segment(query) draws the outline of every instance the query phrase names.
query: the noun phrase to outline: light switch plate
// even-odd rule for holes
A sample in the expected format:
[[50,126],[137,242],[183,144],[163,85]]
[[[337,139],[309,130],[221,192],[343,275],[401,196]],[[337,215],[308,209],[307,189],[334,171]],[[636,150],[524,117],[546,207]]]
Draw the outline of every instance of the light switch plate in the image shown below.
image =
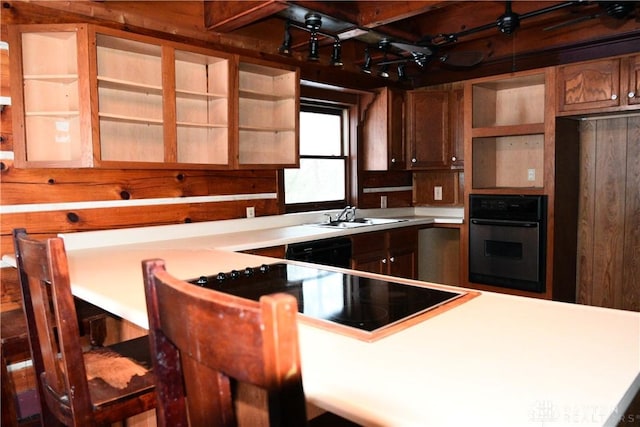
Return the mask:
[[385,194],[384,196],[380,196],[380,208],[387,208],[387,197]]
[[434,189],[434,200],[441,201],[442,199],[442,186],[435,186]]
[[253,207],[246,207],[246,217],[249,218],[254,218],[255,216],[255,207],[251,206]]
[[536,171],[535,169],[528,169],[528,181],[535,181],[535,177]]

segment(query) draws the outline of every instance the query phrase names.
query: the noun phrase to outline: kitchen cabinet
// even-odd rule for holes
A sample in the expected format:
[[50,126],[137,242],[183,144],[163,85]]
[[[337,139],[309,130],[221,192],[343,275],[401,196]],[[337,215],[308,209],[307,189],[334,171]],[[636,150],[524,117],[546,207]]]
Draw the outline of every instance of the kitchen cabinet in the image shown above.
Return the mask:
[[417,278],[418,270],[418,230],[414,227],[404,227],[385,231],[364,233],[352,236],[352,258],[351,265],[352,269],[406,278]]
[[461,169],[464,165],[464,139],[463,104],[464,90],[458,87],[439,90],[416,90],[407,92],[406,109],[406,130],[409,160],[408,165],[411,170],[438,169]]
[[255,60],[241,59],[239,66],[239,114],[238,145],[239,167],[245,168],[299,167],[299,70],[294,67],[273,64]]
[[363,150],[363,170],[406,170],[404,134],[404,97],[402,91],[389,88],[382,88],[377,91],[373,99],[366,109],[363,120],[362,128]]
[[[465,225],[461,233],[461,271],[462,285],[478,289],[565,301],[575,301],[578,190],[580,171],[578,161],[581,143],[577,120],[565,117],[556,117],[556,68],[546,68],[483,78],[465,82],[465,102],[470,115],[465,121],[465,148],[466,152],[464,197],[467,201],[470,194],[494,194],[543,195],[547,197],[547,207],[545,265],[546,288],[544,292],[511,291],[497,285],[485,285],[468,282],[469,224]],[[470,217],[468,202],[465,207],[465,219]]]
[[569,115],[579,113],[586,113],[635,110],[640,108],[640,55],[633,55],[586,62],[576,63],[558,67],[557,85],[558,109],[559,115]]
[[474,191],[486,190],[493,192],[500,191],[511,192],[523,189],[540,190],[545,186],[544,178],[553,158],[550,151],[545,159],[545,145],[553,141],[553,106],[548,103],[552,89],[545,83],[550,80],[553,70],[549,68],[500,77],[491,77],[467,83],[467,94],[470,98],[471,112],[469,135],[471,160],[465,170],[465,175],[470,176],[470,188]]
[[17,167],[54,167],[226,169],[246,166],[273,167],[298,165],[298,70],[266,63],[248,63],[231,54],[88,24],[13,25],[9,31],[12,49],[11,74],[14,101],[15,161]]

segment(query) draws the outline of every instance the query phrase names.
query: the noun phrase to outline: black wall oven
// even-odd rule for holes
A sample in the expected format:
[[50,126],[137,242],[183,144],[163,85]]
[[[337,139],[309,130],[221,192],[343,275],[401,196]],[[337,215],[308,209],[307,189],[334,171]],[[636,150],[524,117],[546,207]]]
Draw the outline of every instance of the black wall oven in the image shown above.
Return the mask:
[[543,293],[545,289],[546,216],[546,196],[518,195],[472,195],[470,197],[469,252],[469,278],[470,282]]

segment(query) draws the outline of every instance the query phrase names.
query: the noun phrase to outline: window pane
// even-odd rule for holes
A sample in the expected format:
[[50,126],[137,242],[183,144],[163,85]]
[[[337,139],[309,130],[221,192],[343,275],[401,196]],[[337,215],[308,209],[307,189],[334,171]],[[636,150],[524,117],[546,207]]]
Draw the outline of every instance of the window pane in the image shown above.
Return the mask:
[[340,200],[345,200],[345,161],[341,158],[337,159],[300,159],[300,169],[285,169],[285,204]]
[[339,115],[308,112],[300,112],[300,155],[342,155],[341,148],[341,116]]

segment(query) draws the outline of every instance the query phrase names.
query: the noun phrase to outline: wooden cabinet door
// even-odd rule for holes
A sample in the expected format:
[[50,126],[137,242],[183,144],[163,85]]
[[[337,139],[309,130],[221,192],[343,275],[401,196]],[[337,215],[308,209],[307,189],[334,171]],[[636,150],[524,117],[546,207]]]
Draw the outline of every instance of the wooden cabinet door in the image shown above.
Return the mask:
[[358,234],[351,237],[352,241],[352,260],[351,265],[352,269],[382,274],[387,274],[386,265],[382,261],[386,259],[387,237],[385,232],[373,232],[369,233]]
[[628,72],[629,76],[628,81],[628,86],[627,93],[623,95],[627,96],[627,103],[630,105],[640,105],[640,55],[636,55],[628,58]]
[[404,100],[402,91],[387,88],[383,88],[377,93],[369,106],[363,119],[363,166],[365,170],[402,170],[406,169],[405,156],[403,108]]
[[456,89],[451,92],[450,123],[451,152],[449,158],[451,168],[460,169],[464,169],[464,89],[460,88],[461,89]]
[[401,91],[390,89],[390,98],[389,103],[388,118],[389,128],[388,130],[389,170],[402,170],[406,169],[406,164],[405,160],[406,156],[405,148],[404,125],[404,97]]
[[418,246],[418,229],[414,227],[407,227],[388,231],[388,274],[399,277],[410,278],[417,278],[418,272],[417,260]]
[[413,170],[422,169],[435,169],[449,167],[449,91],[442,91],[411,91],[407,93],[407,116],[406,131],[409,149],[409,168]]
[[370,253],[372,254],[368,254],[357,256],[352,258],[351,268],[355,270],[381,274],[387,274],[386,262],[384,263],[382,262],[386,260],[386,254],[382,253],[383,254]]
[[627,95],[620,93],[620,58],[567,65],[558,68],[558,83],[559,111],[563,112],[585,110],[620,106],[620,98]]
[[400,250],[391,252],[388,258],[389,262],[388,266],[389,275],[399,277],[414,279],[417,278],[417,250],[405,248]]

